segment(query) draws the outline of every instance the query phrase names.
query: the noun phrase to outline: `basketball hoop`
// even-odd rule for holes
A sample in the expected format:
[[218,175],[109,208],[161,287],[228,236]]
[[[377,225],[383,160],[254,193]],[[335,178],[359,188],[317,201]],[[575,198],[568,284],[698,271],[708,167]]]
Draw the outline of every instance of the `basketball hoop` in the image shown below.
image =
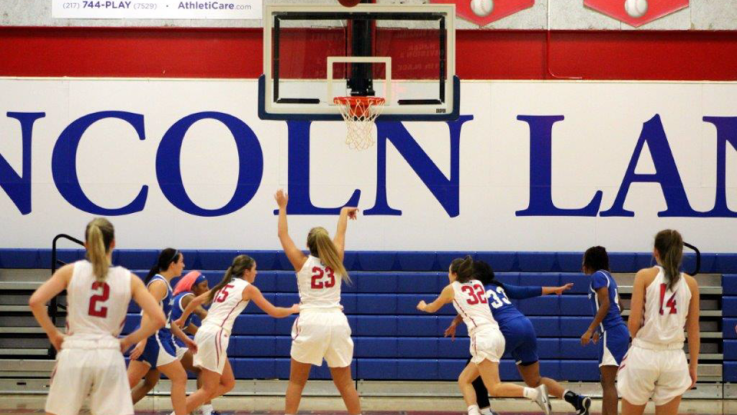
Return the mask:
[[372,131],[376,119],[381,113],[385,104],[385,99],[371,96],[353,96],[349,97],[338,97],[334,98],[334,102],[340,110],[342,116],[346,123],[347,129],[346,143],[351,149],[358,150],[365,150],[372,146],[374,142]]

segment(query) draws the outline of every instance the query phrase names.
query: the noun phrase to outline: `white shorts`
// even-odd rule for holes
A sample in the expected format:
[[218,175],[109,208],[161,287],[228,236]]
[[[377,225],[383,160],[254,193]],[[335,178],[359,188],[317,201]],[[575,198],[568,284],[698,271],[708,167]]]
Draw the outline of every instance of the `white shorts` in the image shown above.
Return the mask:
[[617,378],[619,395],[633,405],[645,405],[651,397],[656,406],[664,405],[687,391],[692,383],[689,372],[689,368],[685,353],[680,345],[675,345],[670,348],[644,348],[637,345],[637,341],[635,341],[621,364]]
[[228,331],[216,326],[204,325],[197,331],[194,339],[198,349],[193,359],[193,363],[194,367],[208,370],[222,375],[227,359],[227,351],[230,335]]
[[471,361],[476,364],[480,364],[484,360],[488,360],[492,362],[499,363],[505,349],[505,340],[503,335],[499,329],[494,327],[486,328],[482,327],[474,331],[470,336],[470,353],[472,357]]
[[177,359],[181,361],[189,349],[186,347],[181,347],[177,346],[176,349],[176,355]]
[[78,415],[86,396],[90,396],[90,410],[93,415],[134,415],[125,362],[117,339],[107,339],[100,341],[83,341],[67,338],[64,342],[62,351],[58,354],[56,366],[51,376],[51,384],[45,408],[45,412],[57,415]]
[[354,344],[351,338],[351,330],[346,317],[341,310],[334,309],[326,310],[307,309],[302,311],[293,324],[292,335],[291,357],[298,362],[321,366],[324,358],[330,368],[340,368],[350,366],[353,359]]

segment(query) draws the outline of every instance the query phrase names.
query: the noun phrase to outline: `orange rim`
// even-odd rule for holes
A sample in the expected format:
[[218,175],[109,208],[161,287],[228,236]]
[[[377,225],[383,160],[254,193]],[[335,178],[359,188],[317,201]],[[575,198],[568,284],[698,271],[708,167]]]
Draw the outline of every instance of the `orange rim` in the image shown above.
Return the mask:
[[334,97],[334,103],[338,105],[346,106],[350,108],[349,115],[356,117],[361,117],[366,116],[370,107],[378,105],[382,105],[386,102],[384,98],[368,96],[352,96],[348,97]]

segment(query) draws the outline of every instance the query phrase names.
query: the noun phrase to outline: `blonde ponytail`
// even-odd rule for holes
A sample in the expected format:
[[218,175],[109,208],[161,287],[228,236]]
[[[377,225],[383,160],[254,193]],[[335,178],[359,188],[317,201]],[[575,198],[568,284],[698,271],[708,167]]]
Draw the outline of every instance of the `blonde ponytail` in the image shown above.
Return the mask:
[[351,284],[351,280],[346,270],[335,245],[329,236],[327,230],[321,227],[316,227],[311,230],[308,235],[308,246],[312,254],[318,257],[326,266],[331,268],[334,272],[339,274],[344,282]]
[[680,278],[680,270],[683,254],[683,239],[679,232],[675,230],[663,230],[658,233],[655,238],[655,249],[658,251],[668,284],[668,289],[671,290],[678,282]]
[[95,277],[97,282],[105,282],[110,265],[107,257],[111,244],[114,239],[114,229],[112,224],[105,218],[94,218],[87,226],[85,236],[87,247],[87,255],[88,259],[92,264]]

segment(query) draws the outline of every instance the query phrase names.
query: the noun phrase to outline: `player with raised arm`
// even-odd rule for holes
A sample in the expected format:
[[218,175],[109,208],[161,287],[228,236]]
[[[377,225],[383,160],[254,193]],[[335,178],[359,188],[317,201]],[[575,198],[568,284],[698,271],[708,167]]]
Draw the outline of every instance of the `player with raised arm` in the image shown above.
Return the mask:
[[586,332],[581,336],[581,344],[586,347],[592,339],[599,347],[599,363],[603,393],[602,408],[602,415],[618,415],[618,399],[615,381],[620,366],[629,346],[629,332],[622,318],[617,284],[609,271],[609,259],[605,248],[600,246],[590,248],[585,252],[582,266],[584,273],[591,276],[589,291],[589,298],[594,318]]
[[[115,247],[114,226],[105,218],[96,218],[87,225],[85,232],[85,247],[87,251],[87,259],[63,266],[33,293],[29,301],[29,305],[34,316],[47,335],[54,348],[59,351],[45,408],[46,414],[63,415],[78,415],[85,398],[90,395],[90,409],[93,414],[120,415],[130,415],[134,414],[123,353],[134,344],[152,334],[165,324],[165,315],[139,278],[123,267],[111,267],[112,252]],[[46,303],[66,289],[68,302],[67,331],[64,335],[54,326],[47,312]],[[128,306],[132,299],[141,307],[146,317],[138,329],[121,340],[117,338],[125,322]]]
[[[160,305],[167,319],[167,323],[152,336],[139,342],[131,353],[128,371],[128,378],[131,388],[135,388],[142,378],[151,369],[155,369],[167,376],[171,383],[171,401],[176,415],[185,415],[189,413],[186,409],[186,389],[187,375],[177,356],[173,338],[173,334],[181,339],[189,348],[196,350],[196,345],[177,326],[171,325],[171,314],[173,291],[170,282],[173,278],[180,276],[184,267],[184,256],[180,251],[170,248],[161,251],[156,262],[149,272],[144,281],[148,289]],[[145,313],[141,321],[146,319]]]
[[[682,395],[696,385],[700,343],[699,313],[700,309],[699,286],[693,277],[680,271],[684,246],[682,236],[675,230],[664,230],[656,234],[653,253],[658,266],[640,270],[635,277],[628,326],[634,340],[620,368],[618,376],[618,389],[623,399],[623,415],[642,415],[648,401],[652,398],[658,415],[677,415]],[[688,335],[689,362],[684,351],[684,327]]]
[[453,260],[449,268],[448,276],[450,284],[445,287],[437,299],[428,305],[422,300],[417,306],[418,310],[429,313],[435,313],[444,305],[452,303],[467,326],[471,340],[470,351],[472,359],[460,375],[458,382],[468,408],[468,415],[479,415],[480,411],[472,382],[480,375],[487,390],[493,397],[525,397],[538,404],[546,415],[552,413],[546,385],[542,383],[536,388],[524,387],[511,383],[502,383],[499,374],[499,363],[505,348],[505,340],[494,317],[492,316],[483,284],[475,278],[473,258],[467,257]]
[[191,314],[203,304],[211,304],[207,316],[195,336],[197,351],[194,357],[194,366],[201,370],[202,386],[194,393],[187,398],[187,411],[190,412],[199,407],[205,402],[212,400],[230,391],[235,385],[235,377],[227,356],[227,350],[232,329],[236,319],[251,301],[269,315],[276,318],[283,318],[299,312],[299,306],[295,304],[291,308],[276,307],[268,301],[254,284],[257,275],[256,260],[246,255],[236,256],[219,283],[209,291],[191,300],[179,319],[173,325],[184,325]]
[[333,381],[341,395],[350,415],[359,415],[361,411],[360,402],[351,373],[354,346],[351,336],[351,330],[341,304],[341,283],[351,281],[343,264],[347,219],[356,219],[358,209],[354,207],[345,207],[341,209],[335,236],[332,240],[325,229],[321,227],[312,228],[306,237],[309,255],[305,255],[295,244],[288,232],[287,213],[288,196],[280,189],[275,196],[279,209],[278,236],[286,255],[296,272],[300,301],[300,314],[292,327],[292,337],[290,379],[286,394],[285,415],[296,415],[312,365],[321,366],[323,359],[328,363]]
[[[537,351],[537,338],[532,322],[513,305],[510,299],[519,300],[553,294],[559,295],[572,288],[573,284],[569,283],[561,287],[519,286],[503,283],[495,278],[495,274],[489,264],[483,261],[474,261],[474,267],[475,277],[484,285],[492,314],[498,325],[505,339],[505,350],[510,352],[515,361],[519,372],[526,385],[533,388],[542,384],[546,385],[551,395],[565,400],[573,406],[579,415],[588,415],[591,404],[591,399],[569,390],[565,390],[558,382],[550,378],[541,377],[539,359]],[[476,378],[473,382],[478,404],[483,415],[491,415],[490,402],[488,398],[488,393],[481,378]],[[445,336],[455,336],[456,327],[463,320],[459,314],[445,332]]]

